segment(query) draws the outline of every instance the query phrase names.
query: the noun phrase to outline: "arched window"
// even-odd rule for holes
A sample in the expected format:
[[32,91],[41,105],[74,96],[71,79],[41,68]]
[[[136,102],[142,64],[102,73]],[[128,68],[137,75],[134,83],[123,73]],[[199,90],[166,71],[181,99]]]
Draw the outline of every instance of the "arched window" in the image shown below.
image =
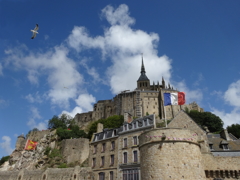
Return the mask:
[[43,179],[44,180],[46,180],[46,174],[44,174]]

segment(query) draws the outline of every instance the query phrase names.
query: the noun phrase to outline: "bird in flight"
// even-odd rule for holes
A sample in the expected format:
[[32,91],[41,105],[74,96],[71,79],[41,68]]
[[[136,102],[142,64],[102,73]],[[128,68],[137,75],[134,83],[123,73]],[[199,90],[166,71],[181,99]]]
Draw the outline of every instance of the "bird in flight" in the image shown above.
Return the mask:
[[36,24],[36,28],[35,26],[34,30],[30,30],[34,33],[33,34],[31,38],[32,39],[33,39],[37,36],[35,35],[39,33],[37,32],[39,28],[38,24]]

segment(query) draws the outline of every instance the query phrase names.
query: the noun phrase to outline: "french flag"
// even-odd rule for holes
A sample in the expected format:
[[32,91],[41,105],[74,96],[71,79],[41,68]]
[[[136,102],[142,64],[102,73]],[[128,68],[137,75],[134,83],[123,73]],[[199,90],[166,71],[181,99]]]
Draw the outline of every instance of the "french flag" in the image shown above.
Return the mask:
[[164,93],[164,106],[171,105],[181,105],[185,104],[185,93],[183,92],[180,92],[176,93]]

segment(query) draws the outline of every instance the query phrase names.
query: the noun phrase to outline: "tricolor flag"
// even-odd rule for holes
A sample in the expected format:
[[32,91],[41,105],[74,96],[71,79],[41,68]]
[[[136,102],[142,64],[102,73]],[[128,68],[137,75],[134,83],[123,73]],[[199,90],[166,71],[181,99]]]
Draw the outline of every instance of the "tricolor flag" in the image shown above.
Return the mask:
[[164,106],[171,105],[181,105],[185,104],[185,93],[183,92],[180,92],[176,93],[164,93]]

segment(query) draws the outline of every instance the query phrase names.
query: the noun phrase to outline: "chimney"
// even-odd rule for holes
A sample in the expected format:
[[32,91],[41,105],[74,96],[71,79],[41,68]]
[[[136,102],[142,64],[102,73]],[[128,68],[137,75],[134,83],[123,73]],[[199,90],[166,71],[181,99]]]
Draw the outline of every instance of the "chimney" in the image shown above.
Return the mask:
[[97,126],[97,133],[104,131],[103,130],[103,124],[102,123],[98,123]]
[[133,119],[131,114],[127,112],[124,112],[124,122],[131,123]]
[[226,140],[228,141],[231,140],[228,133],[227,129],[223,129],[220,133],[220,136]]

